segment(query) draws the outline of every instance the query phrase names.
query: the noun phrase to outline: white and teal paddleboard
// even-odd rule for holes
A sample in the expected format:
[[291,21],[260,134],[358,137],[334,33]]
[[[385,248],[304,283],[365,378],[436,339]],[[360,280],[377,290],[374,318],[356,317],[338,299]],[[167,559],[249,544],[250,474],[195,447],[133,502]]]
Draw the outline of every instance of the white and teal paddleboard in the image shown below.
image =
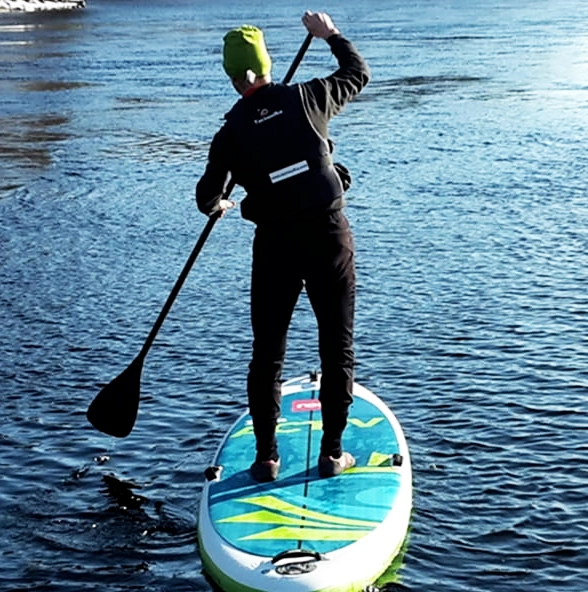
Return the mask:
[[282,414],[277,431],[281,462],[280,475],[276,481],[262,484],[255,482],[249,474],[249,468],[255,456],[255,443],[250,416],[246,413],[232,426],[220,446],[212,466],[207,470],[200,510],[198,529],[200,553],[206,573],[224,592],[358,592],[370,585],[384,572],[399,551],[407,534],[412,504],[412,481],[409,451],[400,425],[393,413],[377,396],[358,384],[354,384],[354,399],[344,437],[345,448],[356,457],[357,465],[336,478],[320,479],[317,466],[322,428],[319,399],[320,378],[304,377],[283,384]]

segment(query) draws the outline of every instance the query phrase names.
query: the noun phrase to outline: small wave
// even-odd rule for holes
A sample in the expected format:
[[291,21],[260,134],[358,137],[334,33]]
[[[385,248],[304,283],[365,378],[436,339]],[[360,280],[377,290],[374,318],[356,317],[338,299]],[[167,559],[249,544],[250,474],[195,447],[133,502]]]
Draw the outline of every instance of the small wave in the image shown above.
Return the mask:
[[97,84],[80,81],[39,80],[35,81],[22,82],[21,87],[24,91],[31,92],[52,92],[77,89],[86,87],[97,86]]

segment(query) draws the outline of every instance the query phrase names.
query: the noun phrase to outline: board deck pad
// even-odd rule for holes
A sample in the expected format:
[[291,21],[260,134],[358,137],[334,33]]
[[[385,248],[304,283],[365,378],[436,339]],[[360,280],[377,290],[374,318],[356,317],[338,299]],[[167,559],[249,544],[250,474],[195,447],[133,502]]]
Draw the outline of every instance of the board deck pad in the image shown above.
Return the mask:
[[[218,537],[220,545],[234,551],[240,558],[252,558],[249,567],[271,560],[283,552],[301,550],[326,557],[366,538],[387,519],[396,503],[402,485],[406,490],[406,479],[410,477],[410,463],[402,433],[386,415],[381,401],[370,393],[371,397],[355,396],[344,437],[344,446],[356,457],[356,466],[335,478],[321,479],[317,467],[322,430],[318,382],[306,381],[291,392],[284,388],[281,417],[278,424],[277,434],[281,465],[278,479],[270,483],[256,483],[250,475],[249,468],[255,457],[255,440],[250,416],[244,414],[228,432],[217,454],[215,465],[223,468],[217,473],[218,479],[209,481],[205,490],[205,522],[209,525],[205,530],[199,528],[200,543],[205,566],[225,585],[240,582],[238,573],[222,579],[223,566],[208,553],[213,542],[207,544],[207,539]],[[295,579],[286,575],[287,590],[321,590],[320,581],[315,588],[310,575],[298,588]],[[248,590],[267,590],[262,581],[257,588],[254,577],[247,577]],[[387,558],[391,560],[397,549],[390,549]],[[404,535],[408,526],[408,517],[402,517],[405,522]]]

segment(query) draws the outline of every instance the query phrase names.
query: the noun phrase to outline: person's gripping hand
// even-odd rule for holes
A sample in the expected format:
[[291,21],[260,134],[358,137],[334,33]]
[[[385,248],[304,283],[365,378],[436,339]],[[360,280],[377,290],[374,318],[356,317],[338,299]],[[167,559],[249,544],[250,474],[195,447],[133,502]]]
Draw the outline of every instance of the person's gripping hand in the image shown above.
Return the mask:
[[326,39],[335,34],[340,34],[339,30],[335,26],[331,18],[327,13],[319,12],[314,13],[310,11],[306,11],[302,17],[302,21],[309,33],[318,38]]
[[219,217],[223,217],[225,215],[226,211],[236,206],[236,202],[232,200],[221,199],[218,203],[213,210],[210,215],[215,215],[216,213]]

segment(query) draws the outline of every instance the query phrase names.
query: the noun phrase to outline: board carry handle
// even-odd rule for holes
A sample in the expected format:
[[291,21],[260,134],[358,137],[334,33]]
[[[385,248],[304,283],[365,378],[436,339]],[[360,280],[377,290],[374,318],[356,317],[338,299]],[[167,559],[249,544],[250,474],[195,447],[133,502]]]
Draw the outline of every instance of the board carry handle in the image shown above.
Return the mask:
[[271,562],[275,564],[283,560],[296,559],[306,559],[318,561],[323,560],[325,557],[321,553],[313,551],[301,549],[293,549],[284,551],[278,554],[272,558]]

